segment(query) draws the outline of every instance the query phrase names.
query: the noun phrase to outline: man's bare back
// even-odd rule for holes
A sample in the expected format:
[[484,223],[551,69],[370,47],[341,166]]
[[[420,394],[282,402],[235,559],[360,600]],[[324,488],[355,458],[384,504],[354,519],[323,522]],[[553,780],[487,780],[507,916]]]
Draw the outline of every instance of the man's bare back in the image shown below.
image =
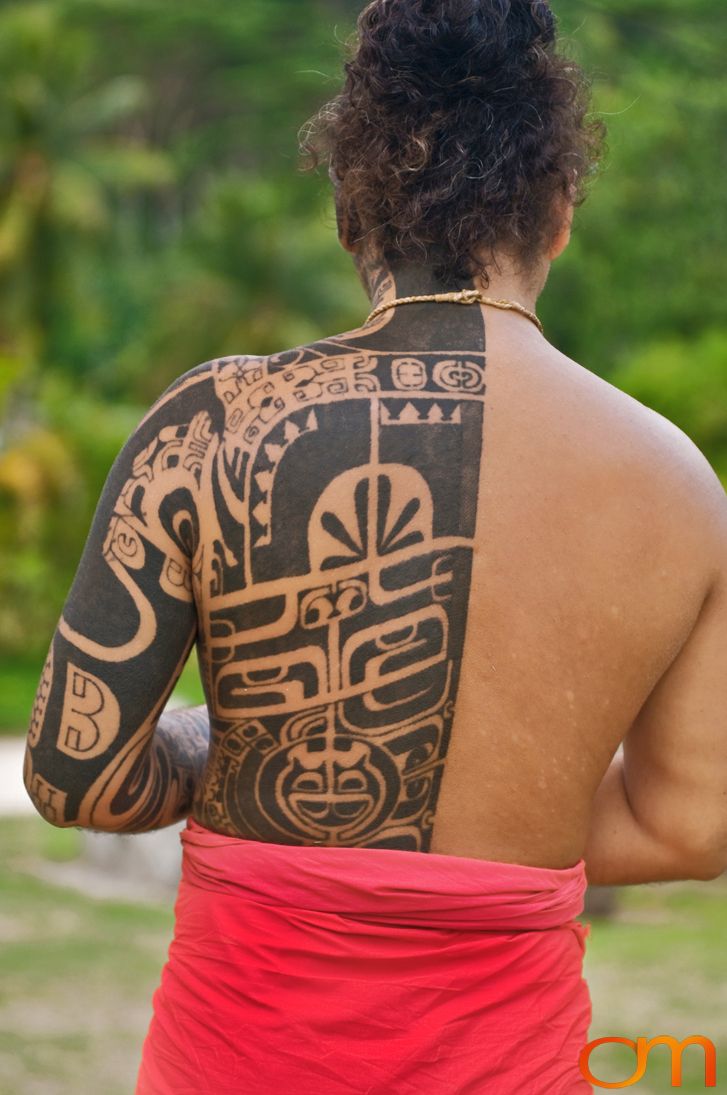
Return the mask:
[[[467,641],[457,713],[432,850],[557,867],[569,865],[586,852],[597,790],[620,743],[626,739],[629,798],[634,815],[657,840],[670,840],[688,856],[701,839],[703,850],[727,831],[727,811],[718,812],[727,768],[724,679],[725,615],[708,639],[701,674],[672,696],[666,682],[676,678],[703,623],[695,627],[706,597],[727,571],[727,506],[721,483],[694,444],[671,423],[557,352],[526,326],[518,329],[487,311],[487,386],[483,467]],[[620,819],[608,802],[603,820],[617,837]],[[605,868],[587,859],[592,880]]]
[[[318,430],[317,414],[280,411],[274,439],[254,474],[272,480],[282,459],[289,460],[286,509],[277,512],[273,485],[271,525],[253,524],[258,542],[281,540],[276,560],[297,576],[293,584],[271,571],[260,596],[244,594],[265,621],[258,641],[253,628],[235,657],[225,645],[226,678],[247,682],[248,694],[238,710],[218,706],[220,671],[208,677],[212,734],[210,761],[193,810],[198,821],[220,831],[285,842],[399,847],[553,867],[569,866],[585,853],[595,794],[614,755],[655,686],[687,641],[717,574],[720,543],[719,484],[701,455],[670,423],[559,354],[531,326],[490,310],[415,305],[365,328],[298,353],[287,380],[281,371],[265,376],[271,406],[291,385],[304,392],[314,359],[319,379],[330,368],[329,430],[326,480],[311,489],[325,499],[311,514],[302,502],[315,471],[293,448],[304,422]],[[375,446],[381,522],[398,533],[372,570],[356,564],[356,533],[369,500],[370,446]],[[670,728],[661,727],[632,761],[634,802],[654,777],[653,752],[665,757]],[[452,568],[450,550],[468,553],[467,494],[479,461],[471,587],[466,565]],[[310,688],[290,657],[275,652],[307,645],[309,666],[319,657],[329,685]],[[687,784],[702,775],[699,759],[690,758],[685,729],[670,760]],[[421,469],[428,458],[440,477],[440,492],[423,505]],[[270,628],[292,595],[299,639],[286,627]],[[462,407],[479,408],[482,396],[484,429],[473,416],[468,434],[461,427]],[[292,446],[288,457],[277,450],[278,433]],[[201,613],[217,618],[214,602],[202,600]],[[441,330],[459,332],[448,349]],[[201,647],[202,666],[217,658]],[[355,393],[352,377],[368,378]],[[661,705],[660,718],[679,718]]]
[[[448,311],[390,312],[359,331],[267,360],[230,361],[214,367],[214,389],[225,403],[224,464],[217,460],[210,484],[226,475],[228,488],[201,490],[200,531],[202,568],[194,583],[201,627],[198,647],[210,712],[211,748],[207,771],[195,802],[194,817],[207,827],[271,842],[429,850],[454,717],[467,616],[472,546],[475,538],[485,382],[484,327],[481,309],[449,306]],[[239,553],[227,533],[237,526]],[[239,469],[239,479],[230,483],[229,468]]]
[[[481,305],[400,304],[355,331],[271,358],[225,358],[191,369],[161,396],[122,451],[112,469],[41,680],[28,739],[26,785],[41,814],[54,823],[128,832],[164,826],[190,813],[207,828],[269,842],[395,848],[562,868],[585,856],[592,882],[715,876],[727,863],[725,680],[727,513],[724,490],[704,457],[676,427],[555,351],[525,318]],[[160,715],[195,641],[209,710]],[[372,299],[388,301],[429,290],[427,270],[371,271]],[[611,760],[624,741],[624,762]]]

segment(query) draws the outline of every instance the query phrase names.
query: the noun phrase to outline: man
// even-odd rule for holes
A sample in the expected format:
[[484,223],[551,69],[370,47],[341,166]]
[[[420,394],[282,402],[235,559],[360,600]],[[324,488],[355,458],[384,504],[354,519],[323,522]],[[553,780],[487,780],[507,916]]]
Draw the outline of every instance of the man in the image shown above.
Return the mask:
[[[157,995],[137,1092],[245,1091],[569,1093],[588,1089],[576,1066],[590,1012],[580,970],[585,930],[576,923],[586,879],[605,884],[715,877],[727,864],[724,640],[727,632],[727,502],[719,480],[692,442],[668,422],[558,353],[545,339],[534,311],[549,269],[568,244],[573,208],[598,149],[578,69],[556,53],[553,14],[541,0],[378,0],[364,10],[343,93],[321,114],[312,138],[331,164],[341,235],[370,294],[373,311],[357,330],[271,357],[214,359],[187,372],[163,394],[121,451],[109,478],[42,677],[28,741],[25,782],[40,812],[52,823],[134,833],[188,818],[175,938]],[[162,715],[164,704],[195,641],[209,709]]]

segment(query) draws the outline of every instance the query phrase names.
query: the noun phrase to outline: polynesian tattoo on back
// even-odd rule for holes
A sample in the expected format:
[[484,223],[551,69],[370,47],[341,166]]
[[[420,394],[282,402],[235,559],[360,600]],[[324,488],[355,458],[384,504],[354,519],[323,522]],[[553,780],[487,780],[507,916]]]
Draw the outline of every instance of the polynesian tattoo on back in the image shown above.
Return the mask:
[[[148,414],[112,469],[41,680],[29,734],[26,782],[40,810],[53,822],[139,831],[174,821],[186,807],[201,824],[221,832],[274,843],[428,850],[454,714],[467,617],[483,436],[486,336],[480,307],[416,305],[393,309],[358,331],[267,358],[229,357],[204,363],[177,380]],[[209,755],[183,717],[160,713],[195,642],[209,713]],[[417,290],[397,278],[398,295]]]

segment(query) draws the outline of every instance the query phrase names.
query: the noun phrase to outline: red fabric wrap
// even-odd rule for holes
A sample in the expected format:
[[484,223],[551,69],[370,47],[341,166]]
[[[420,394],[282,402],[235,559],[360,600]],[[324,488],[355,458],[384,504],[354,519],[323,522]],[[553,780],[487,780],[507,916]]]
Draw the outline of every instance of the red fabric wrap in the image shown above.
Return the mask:
[[581,1095],[592,1090],[579,1073],[578,1054],[587,1040],[591,1003],[581,969],[587,928],[572,919],[582,911],[586,880],[583,860],[569,869],[555,870],[451,856],[384,849],[293,847],[229,837],[207,830],[190,817],[182,833],[183,859],[174,937],[153,1003],[154,1013],[145,1042],[136,1095],[526,1095]]

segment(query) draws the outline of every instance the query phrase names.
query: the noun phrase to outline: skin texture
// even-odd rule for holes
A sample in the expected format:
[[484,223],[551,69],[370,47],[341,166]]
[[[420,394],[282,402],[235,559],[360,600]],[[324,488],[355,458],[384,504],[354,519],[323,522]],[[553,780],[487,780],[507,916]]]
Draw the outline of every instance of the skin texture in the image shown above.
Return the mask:
[[[122,450],[110,474],[40,682],[28,737],[26,784],[39,812],[53,824],[136,832],[169,824],[189,814],[215,831],[278,843],[401,848],[553,867],[568,867],[585,854],[592,882],[629,882],[714,875],[726,862],[724,692],[717,656],[727,632],[723,590],[727,536],[724,492],[703,457],[675,427],[558,353],[523,317],[478,306],[415,304],[390,310],[358,330],[269,358],[225,358],[188,371],[162,395]],[[389,267],[358,251],[354,258],[374,302],[440,290],[429,267]],[[523,275],[501,256],[487,293],[534,306],[551,261],[568,242],[569,219],[540,267]],[[209,709],[160,713],[195,641]]]

